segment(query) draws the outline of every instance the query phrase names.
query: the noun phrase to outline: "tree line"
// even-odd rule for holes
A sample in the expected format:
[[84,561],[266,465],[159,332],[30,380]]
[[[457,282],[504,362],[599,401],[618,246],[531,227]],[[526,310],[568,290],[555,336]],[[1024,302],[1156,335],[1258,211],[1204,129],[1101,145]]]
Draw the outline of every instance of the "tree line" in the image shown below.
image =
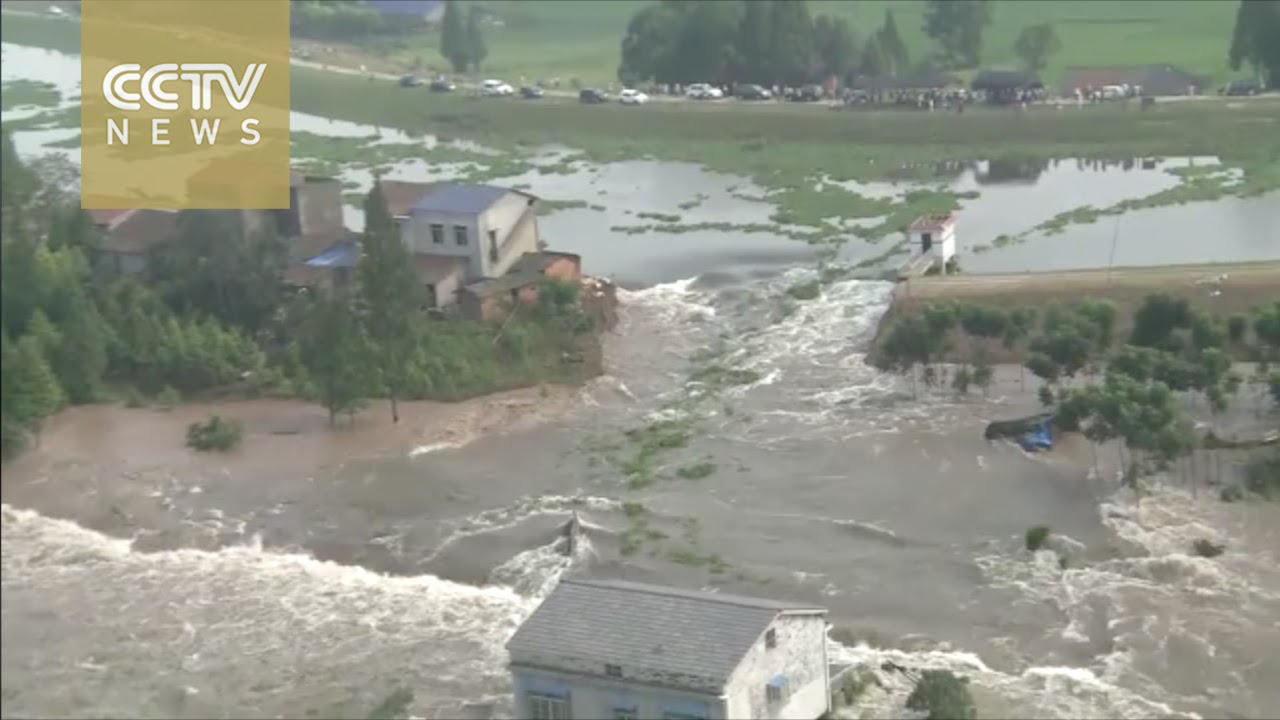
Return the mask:
[[145,276],[120,277],[93,266],[102,238],[74,194],[64,191],[39,167],[20,161],[6,133],[2,145],[4,171],[0,188],[0,292],[3,296],[0,379],[3,388],[0,423],[6,457],[40,434],[45,419],[67,405],[127,399],[130,403],[167,402],[217,389],[311,399],[328,408],[331,418],[358,410],[371,397],[388,397],[393,417],[398,418],[397,402],[404,399],[454,399],[575,376],[581,369],[562,360],[593,329],[578,300],[576,283],[550,284],[536,308],[518,312],[501,329],[457,318],[429,319],[405,246],[399,242],[377,183],[366,200],[367,227],[360,239],[362,252],[354,291],[348,296],[325,296],[284,286],[279,277],[284,261],[281,240],[270,232],[248,233],[226,213],[187,210],[179,214],[175,236],[152,247]]
[[[1213,413],[1223,413],[1246,380],[1266,386],[1274,403],[1280,403],[1280,300],[1256,307],[1251,316],[1235,315],[1225,320],[1192,309],[1186,299],[1157,292],[1146,297],[1134,314],[1132,331],[1124,340],[1116,337],[1118,310],[1111,301],[1087,299],[1070,306],[1052,305],[1040,314],[1029,308],[1004,309],[961,303],[931,303],[917,314],[895,321],[872,360],[882,370],[910,375],[914,394],[918,374],[930,388],[942,385],[941,361],[954,355],[957,334],[968,344],[970,357],[953,372],[951,387],[965,395],[972,384],[985,388],[992,381],[986,346],[997,341],[1008,351],[1025,344],[1027,351],[1022,367],[1043,381],[1039,393],[1043,404],[1054,409],[1058,426],[1080,430],[1095,446],[1118,439],[1125,466],[1161,467],[1190,452],[1194,445],[1193,433],[1176,405],[1177,392],[1201,398]],[[1233,368],[1232,357],[1246,357],[1255,363],[1255,375],[1248,380]],[[1103,380],[1074,387],[1067,382],[1078,377],[1095,378],[1101,374]]]
[[[730,0],[710,3],[693,0],[664,0],[638,11],[630,20],[622,41],[618,77],[625,85],[645,81],[664,83],[713,82],[795,86],[832,77],[847,80],[859,76],[901,75],[915,69],[974,67],[980,62],[985,28],[992,22],[993,6],[988,0],[928,0],[921,29],[934,45],[934,51],[914,66],[892,10],[888,8],[879,25],[856,29],[844,16],[812,15],[805,0]],[[1051,25],[1042,24],[1026,28],[1013,49],[1029,66],[1040,67],[1061,46]]]

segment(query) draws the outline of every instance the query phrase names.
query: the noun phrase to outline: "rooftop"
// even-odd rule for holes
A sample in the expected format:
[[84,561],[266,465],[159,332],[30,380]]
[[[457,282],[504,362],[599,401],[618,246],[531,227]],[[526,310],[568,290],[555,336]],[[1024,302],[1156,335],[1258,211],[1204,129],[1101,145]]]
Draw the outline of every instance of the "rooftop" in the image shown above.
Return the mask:
[[117,223],[112,226],[104,239],[103,248],[109,252],[125,254],[141,254],[157,243],[169,240],[176,233],[178,213],[172,210],[152,209],[139,209],[122,216]]
[[516,662],[519,654],[544,660],[557,657],[599,663],[602,675],[605,663],[621,666],[625,677],[641,672],[667,678],[667,684],[713,691],[722,689],[747,652],[781,613],[823,615],[827,610],[810,605],[620,581],[563,580],[506,643]]
[[90,209],[86,211],[95,224],[107,226],[111,226],[123,220],[126,216],[134,211],[134,209]]
[[436,186],[436,183],[390,180],[379,180],[389,213],[393,218],[407,215],[416,203]]
[[955,220],[954,214],[939,214],[919,216],[909,227],[909,231],[913,232],[938,230],[949,224],[954,224]]
[[466,214],[475,214],[482,213],[507,194],[515,191],[510,189],[487,185],[476,185],[449,183],[434,186],[428,193],[417,200],[411,209],[432,212],[444,212]]

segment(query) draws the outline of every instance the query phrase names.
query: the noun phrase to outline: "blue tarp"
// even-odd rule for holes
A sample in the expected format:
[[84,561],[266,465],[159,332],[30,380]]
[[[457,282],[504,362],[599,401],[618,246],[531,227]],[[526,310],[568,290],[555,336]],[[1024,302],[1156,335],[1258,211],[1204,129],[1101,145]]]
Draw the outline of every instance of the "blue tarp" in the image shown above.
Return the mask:
[[358,258],[358,249],[354,243],[341,243],[304,262],[307,266],[316,267],[354,267]]
[[1035,429],[1022,435],[1018,440],[1019,445],[1025,450],[1029,452],[1033,452],[1052,449],[1053,445],[1052,434],[1049,421],[1046,420],[1041,422]]

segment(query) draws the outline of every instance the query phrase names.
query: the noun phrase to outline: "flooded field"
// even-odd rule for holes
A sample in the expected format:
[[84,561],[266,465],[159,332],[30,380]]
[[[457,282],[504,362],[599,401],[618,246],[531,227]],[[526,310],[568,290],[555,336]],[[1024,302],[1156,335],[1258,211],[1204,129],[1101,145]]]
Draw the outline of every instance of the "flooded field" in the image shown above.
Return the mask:
[[[575,161],[573,149],[549,147],[532,154],[532,168],[488,181],[521,186],[566,206],[539,219],[552,248],[580,253],[587,271],[623,281],[621,325],[607,340],[607,375],[571,392],[562,413],[440,436],[412,415],[396,433],[363,426],[333,437],[322,427],[280,426],[297,404],[226,405],[226,412],[251,418],[244,450],[225,457],[193,457],[173,436],[185,413],[92,406],[56,418],[35,450],[6,468],[3,489],[3,715],[62,717],[362,717],[397,685],[415,690],[414,717],[511,717],[503,643],[544,594],[564,575],[625,578],[822,603],[840,631],[834,658],[858,663],[877,679],[857,708],[863,717],[901,717],[911,675],[891,668],[950,668],[972,678],[981,717],[1269,717],[1280,707],[1280,518],[1275,505],[1224,504],[1180,475],[1137,502],[1116,486],[1112,447],[1095,463],[1086,444],[1068,441],[1042,456],[981,438],[986,422],[1035,409],[1037,387],[1014,369],[1001,373],[988,398],[910,392],[902,379],[867,367],[864,353],[892,295],[890,283],[836,280],[811,301],[783,306],[786,289],[813,276],[818,251],[772,220],[778,206],[753,182],[686,163],[635,160],[598,164]],[[1102,167],[1081,161],[956,164],[927,185],[962,194],[958,226],[966,272],[1276,258],[1280,253],[1280,199],[1274,195],[1152,208],[995,245],[1083,205],[1107,206],[1176,187],[1174,171],[1213,163],[1213,158],[1169,158]],[[444,179],[470,173],[487,149],[296,114],[294,130],[385,145],[421,144],[421,155],[391,163],[391,178]],[[3,45],[5,77],[51,78],[69,98],[74,58]],[[74,128],[15,132],[21,155],[78,151],[48,147]],[[686,432],[681,448],[643,456],[636,441],[664,423]],[[903,181],[839,185],[868,198],[899,197],[921,186]],[[847,240],[839,256],[852,262],[883,255],[896,239]],[[1051,525],[1057,548],[1029,554],[1021,545],[1026,528]],[[566,556],[558,529],[576,510],[587,540]],[[1210,560],[1190,553],[1196,538],[1228,542],[1227,553]],[[370,167],[341,168],[351,192],[368,188]],[[1239,456],[1213,460],[1238,473]],[[633,230],[657,222],[669,231]]]

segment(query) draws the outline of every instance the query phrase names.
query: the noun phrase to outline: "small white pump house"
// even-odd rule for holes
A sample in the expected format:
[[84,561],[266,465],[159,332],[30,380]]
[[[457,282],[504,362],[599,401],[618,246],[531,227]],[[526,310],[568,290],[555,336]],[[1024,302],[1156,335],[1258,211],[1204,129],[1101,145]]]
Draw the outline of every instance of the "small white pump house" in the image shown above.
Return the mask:
[[[937,267],[941,273],[945,273],[947,264],[956,254],[956,223],[954,214],[949,214],[929,215],[918,217],[908,228],[908,239],[911,256],[910,261],[916,261],[923,265]],[[925,257],[931,257],[933,261],[926,264]]]

